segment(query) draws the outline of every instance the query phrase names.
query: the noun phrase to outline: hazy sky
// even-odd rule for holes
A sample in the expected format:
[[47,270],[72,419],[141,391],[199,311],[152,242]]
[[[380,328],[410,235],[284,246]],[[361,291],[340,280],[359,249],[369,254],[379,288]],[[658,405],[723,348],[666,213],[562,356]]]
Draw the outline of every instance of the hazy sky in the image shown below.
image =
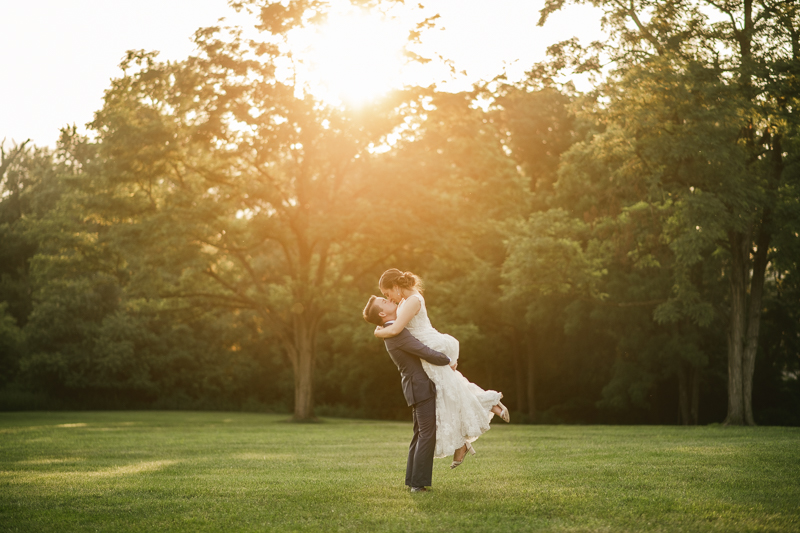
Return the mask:
[[[159,50],[161,59],[182,59],[192,52],[191,36],[197,28],[215,24],[219,18],[235,15],[223,0],[0,0],[0,98],[0,139],[22,141],[29,138],[38,145],[54,145],[60,127],[76,123],[81,130],[101,105],[102,96],[111,79],[120,75],[118,64],[127,49]],[[440,25],[446,29],[430,39],[438,52],[454,61],[457,68],[467,70],[471,81],[492,78],[508,65],[511,76],[520,76],[533,62],[543,59],[547,45],[575,35],[587,42],[601,37],[597,12],[587,7],[572,8],[553,17],[543,29],[535,25],[543,0],[431,0],[425,5],[441,14]]]

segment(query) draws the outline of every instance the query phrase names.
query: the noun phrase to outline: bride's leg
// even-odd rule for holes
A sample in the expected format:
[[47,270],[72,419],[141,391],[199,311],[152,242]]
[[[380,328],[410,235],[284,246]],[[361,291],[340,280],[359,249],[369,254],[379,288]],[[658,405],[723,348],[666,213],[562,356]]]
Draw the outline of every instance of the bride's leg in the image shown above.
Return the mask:
[[467,451],[467,446],[465,443],[463,446],[455,451],[453,458],[454,461],[459,463],[463,460],[466,455]]
[[499,405],[496,405],[491,408],[491,412],[497,415],[497,416],[501,416],[502,414],[502,409]]

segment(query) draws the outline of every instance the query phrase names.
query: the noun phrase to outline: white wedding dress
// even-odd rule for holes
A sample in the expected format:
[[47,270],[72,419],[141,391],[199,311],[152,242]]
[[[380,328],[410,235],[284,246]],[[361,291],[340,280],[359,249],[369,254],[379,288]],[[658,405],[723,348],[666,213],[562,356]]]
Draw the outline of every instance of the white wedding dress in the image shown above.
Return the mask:
[[[452,370],[449,366],[437,366],[421,360],[423,368],[436,387],[436,443],[434,457],[441,458],[450,456],[466,442],[473,442],[482,434],[490,429],[490,422],[494,414],[490,409],[501,401],[502,393],[490,390],[485,391],[465,378],[460,372]],[[454,362],[458,359],[459,351],[459,342],[452,336],[438,332],[431,324],[426,309],[424,297],[413,295],[408,298],[418,298],[421,304],[418,312],[410,321],[406,327],[413,336],[430,348],[445,354]]]

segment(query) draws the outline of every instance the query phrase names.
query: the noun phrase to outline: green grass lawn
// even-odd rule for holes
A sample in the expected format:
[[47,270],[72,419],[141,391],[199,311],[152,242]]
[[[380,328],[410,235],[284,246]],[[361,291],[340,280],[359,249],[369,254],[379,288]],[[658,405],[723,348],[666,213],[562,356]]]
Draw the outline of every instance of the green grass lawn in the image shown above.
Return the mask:
[[435,461],[433,493],[411,495],[403,485],[407,442],[411,435],[411,423],[329,419],[317,424],[292,424],[280,415],[204,412],[0,413],[0,531],[440,531],[445,532],[580,531],[800,531],[800,428],[528,426],[497,424],[475,444],[478,454],[453,471],[445,459]]

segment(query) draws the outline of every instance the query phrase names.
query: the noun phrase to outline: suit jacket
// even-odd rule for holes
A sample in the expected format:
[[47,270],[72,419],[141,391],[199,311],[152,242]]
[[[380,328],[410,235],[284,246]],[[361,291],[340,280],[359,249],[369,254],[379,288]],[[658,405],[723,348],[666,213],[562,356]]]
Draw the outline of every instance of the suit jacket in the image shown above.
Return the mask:
[[424,359],[431,364],[438,366],[448,365],[450,361],[447,356],[424,345],[412,335],[406,328],[397,336],[384,339],[385,344],[388,352],[401,374],[403,392],[408,405],[410,406],[434,396],[436,392],[435,385],[429,378],[422,367],[420,359]]

